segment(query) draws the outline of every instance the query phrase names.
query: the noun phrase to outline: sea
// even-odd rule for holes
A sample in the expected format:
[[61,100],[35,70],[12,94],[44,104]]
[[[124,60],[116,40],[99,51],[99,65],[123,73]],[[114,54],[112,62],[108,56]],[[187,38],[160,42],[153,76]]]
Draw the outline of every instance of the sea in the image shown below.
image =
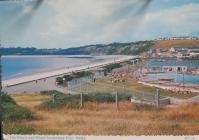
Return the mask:
[[67,68],[85,65],[90,63],[103,61],[110,57],[102,56],[98,56],[98,57],[86,55],[80,55],[78,56],[3,56],[2,59],[2,79],[5,80],[32,74],[37,73],[43,72],[56,70],[58,69]]
[[[115,56],[90,56],[90,55],[60,56],[51,55],[45,56],[41,55],[43,56],[3,56],[2,59],[2,66],[3,64],[2,73],[2,79],[5,80],[32,74],[37,73],[56,70],[58,69],[67,68],[85,65],[104,61],[107,59],[111,59],[117,57]],[[187,60],[177,61],[179,60],[151,60],[148,66],[187,66],[191,68],[194,68],[199,69],[199,61],[195,60],[191,61]],[[160,73],[161,74],[155,74],[150,76],[163,77],[169,77],[174,79],[177,83],[181,83],[184,79],[184,82],[186,83],[195,84],[199,84],[199,75],[185,75],[183,80],[183,75],[181,74],[168,73],[164,74]]]

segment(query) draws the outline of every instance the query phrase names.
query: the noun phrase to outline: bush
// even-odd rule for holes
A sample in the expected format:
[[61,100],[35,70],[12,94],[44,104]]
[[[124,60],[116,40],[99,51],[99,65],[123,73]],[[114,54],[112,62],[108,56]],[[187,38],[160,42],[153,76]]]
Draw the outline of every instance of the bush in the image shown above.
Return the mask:
[[24,107],[22,107],[16,104],[16,102],[8,95],[4,93],[1,94],[2,98],[2,105],[3,115],[3,119],[4,121],[11,120],[9,121],[21,120],[25,119],[26,120],[30,120],[34,118],[34,117],[31,111]]
[[80,99],[80,95],[72,95],[66,94],[56,91],[43,91],[40,93],[44,95],[48,95],[52,96],[51,99],[45,102],[38,106],[40,110],[41,109],[48,110],[55,108],[58,108],[71,103],[73,101],[79,100]]
[[[50,110],[50,109],[62,107],[67,105],[73,108],[80,108],[80,96],[79,94],[74,95],[64,94],[60,92],[56,91],[44,91],[40,93],[46,95],[51,95],[52,97],[51,99],[43,103],[39,106],[38,105],[39,109]],[[83,102],[91,102],[106,103],[110,103],[115,102],[115,95],[108,93],[96,93],[94,94],[83,94]],[[119,94],[118,96],[118,100],[121,101],[126,100],[130,100],[131,95],[127,94]],[[53,101],[53,97],[54,95],[54,99]]]
[[87,71],[83,71],[81,72],[73,73],[74,76],[78,78],[86,77],[92,75],[92,72]]
[[6,134],[24,134],[22,135],[27,134],[32,134],[36,131],[32,128],[30,127],[23,126],[19,124],[12,123],[6,122],[4,126],[3,127],[3,133]]
[[100,103],[105,103],[106,101],[106,103],[110,102],[114,102],[115,100],[115,96],[111,94],[107,93],[97,93],[93,95],[93,100]]
[[62,85],[64,82],[62,77],[58,77],[57,76],[56,81],[58,85]]
[[105,73],[110,73],[113,69],[122,67],[123,66],[119,63],[115,63],[113,64],[109,64],[111,65],[104,66],[104,69]]

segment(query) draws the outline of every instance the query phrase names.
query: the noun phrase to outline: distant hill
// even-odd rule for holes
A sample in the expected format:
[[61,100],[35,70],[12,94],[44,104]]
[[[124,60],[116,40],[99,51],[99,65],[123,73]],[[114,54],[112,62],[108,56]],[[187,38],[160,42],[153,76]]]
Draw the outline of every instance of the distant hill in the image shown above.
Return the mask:
[[158,48],[166,50],[170,49],[172,47],[199,47],[199,40],[193,39],[194,40],[182,39],[178,39],[174,40],[161,40],[143,41],[124,43],[119,43],[103,44],[99,44],[83,46],[74,48],[62,49],[47,49],[27,48],[20,48],[22,47],[14,48],[0,48],[0,51],[2,55],[89,55],[116,55],[120,54],[127,55],[139,55],[147,51],[152,48]]
[[154,46],[153,41],[138,41],[140,42],[121,43],[103,44],[90,45],[73,48],[63,49],[46,49],[28,48],[20,48],[22,47],[14,48],[0,48],[0,51],[2,55],[89,55],[87,54],[94,55],[101,55],[99,54],[106,55],[115,55],[119,54],[130,55],[135,55],[140,54],[148,50],[152,47]]
[[170,49],[172,47],[199,47],[199,40],[157,40],[159,41],[154,41],[154,47],[157,48],[163,49],[166,50]]

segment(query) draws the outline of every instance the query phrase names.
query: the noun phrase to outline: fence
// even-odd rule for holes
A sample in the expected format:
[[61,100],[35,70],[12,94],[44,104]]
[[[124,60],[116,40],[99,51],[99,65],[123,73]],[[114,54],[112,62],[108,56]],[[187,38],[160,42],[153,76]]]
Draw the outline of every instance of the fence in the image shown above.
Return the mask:
[[[140,93],[132,90],[127,87],[123,86],[116,86],[114,83],[110,84],[103,84],[103,82],[95,82],[96,76],[96,74],[92,75],[90,75],[90,76],[72,80],[73,81],[68,82],[68,93],[73,93],[80,94],[81,96],[81,103],[82,101],[82,94],[97,94],[95,93],[102,94],[114,94],[112,95],[116,96],[116,101],[120,96],[125,95],[129,95],[131,102],[135,102],[153,105],[159,107],[159,105],[162,105],[169,104],[169,99],[158,95],[160,94],[158,93],[152,93],[154,94],[148,93]],[[124,71],[129,69],[129,65],[128,67],[126,67],[115,69],[116,72]],[[102,76],[102,77],[104,76],[103,73],[100,77]],[[130,69],[132,69],[132,66],[130,66]],[[100,79],[99,76],[97,79]],[[98,75],[100,75],[99,72]]]
[[115,96],[117,92],[117,98],[120,98],[120,96],[127,95],[129,95],[129,100],[132,102],[147,104],[155,106],[165,105],[170,103],[169,99],[162,96],[159,96],[157,99],[157,93],[150,94],[148,93],[142,93],[134,91],[124,86],[116,86],[113,84],[112,84],[108,86],[102,83],[96,83],[92,81],[92,77],[91,79],[83,79],[79,80],[78,84],[68,88],[70,89],[71,93],[84,94],[112,94]]

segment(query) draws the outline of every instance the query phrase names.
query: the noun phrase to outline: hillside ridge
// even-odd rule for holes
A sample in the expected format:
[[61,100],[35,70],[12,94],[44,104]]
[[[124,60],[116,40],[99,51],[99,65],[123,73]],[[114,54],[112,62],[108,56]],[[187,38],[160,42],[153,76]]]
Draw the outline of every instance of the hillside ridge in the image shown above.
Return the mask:
[[199,40],[197,39],[176,39],[174,40],[156,40],[142,41],[123,43],[117,43],[117,42],[109,44],[98,44],[82,46],[73,48],[61,49],[38,49],[33,47],[29,47],[25,48],[20,47],[0,48],[0,51],[2,55],[139,55],[151,49],[152,48],[157,48],[165,50],[169,50],[172,47],[199,47]]

